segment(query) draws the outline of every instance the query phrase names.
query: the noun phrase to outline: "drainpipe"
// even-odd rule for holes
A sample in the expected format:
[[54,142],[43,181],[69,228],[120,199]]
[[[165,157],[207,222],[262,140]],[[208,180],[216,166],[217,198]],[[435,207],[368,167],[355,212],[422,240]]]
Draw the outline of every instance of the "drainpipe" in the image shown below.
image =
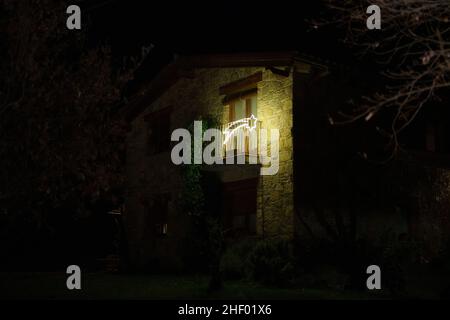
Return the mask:
[[[264,206],[265,208],[264,199],[265,201],[264,194],[264,176],[260,174],[261,184],[261,198],[262,196],[261,205],[262,224],[262,237],[264,241],[265,239],[265,221]],[[260,124],[260,129],[262,129],[262,120]],[[258,138],[258,143],[260,143],[260,142]],[[258,153],[258,157],[259,159],[259,155]],[[260,149],[259,150],[260,152]],[[262,167],[262,164],[261,165]]]
[[264,206],[264,181],[263,175],[260,175],[261,183],[261,195],[262,199],[261,203],[262,207],[261,206],[262,222],[262,237],[264,241],[265,239],[265,223]]

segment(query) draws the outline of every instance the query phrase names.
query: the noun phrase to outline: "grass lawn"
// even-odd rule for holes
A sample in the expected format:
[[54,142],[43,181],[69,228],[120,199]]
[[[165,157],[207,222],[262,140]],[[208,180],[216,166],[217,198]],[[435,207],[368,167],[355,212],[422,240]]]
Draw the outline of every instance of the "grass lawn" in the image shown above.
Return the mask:
[[208,277],[202,276],[165,276],[143,275],[118,275],[102,273],[83,274],[82,279],[82,290],[69,291],[66,287],[66,274],[62,273],[0,273],[0,298],[5,299],[149,299],[153,300],[164,299],[275,299],[365,299],[382,298],[381,294],[365,292],[337,292],[326,290],[270,288],[244,281],[226,282],[222,291],[212,294],[207,292]]

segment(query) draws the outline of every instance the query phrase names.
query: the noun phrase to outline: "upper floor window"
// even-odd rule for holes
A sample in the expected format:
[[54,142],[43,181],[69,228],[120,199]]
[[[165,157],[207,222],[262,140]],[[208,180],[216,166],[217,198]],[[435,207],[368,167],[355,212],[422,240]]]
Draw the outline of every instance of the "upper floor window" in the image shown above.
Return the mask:
[[250,118],[253,114],[253,116],[257,117],[257,99],[256,93],[251,93],[251,94],[238,98],[229,102],[229,122],[240,120],[246,118]]
[[147,123],[148,128],[147,143],[147,153],[152,155],[164,152],[169,151],[170,145],[170,124],[171,108],[169,107],[154,112],[149,114],[144,118]]
[[258,84],[262,79],[262,72],[258,72],[247,77],[225,85],[220,88],[220,94],[225,96],[223,100],[224,108],[222,128],[223,136],[223,143],[224,147],[223,154],[227,156],[240,154],[251,155],[256,155],[258,150],[257,135],[259,128],[257,101]]
[[250,93],[243,94],[228,101],[228,104],[225,109],[224,122],[222,127],[223,137],[223,143],[224,147],[223,154],[233,155],[242,154],[248,155],[252,154],[256,156],[258,147],[257,140],[257,133],[259,129],[259,123],[257,117],[257,100],[256,89]]
[[233,82],[223,86],[220,89],[220,94],[225,96],[223,101],[224,105],[229,107],[229,114],[225,115],[226,120],[225,122],[231,123],[231,122],[251,117],[252,113],[257,118],[257,87],[259,82],[262,81],[262,72],[258,72],[254,74],[242,79]]

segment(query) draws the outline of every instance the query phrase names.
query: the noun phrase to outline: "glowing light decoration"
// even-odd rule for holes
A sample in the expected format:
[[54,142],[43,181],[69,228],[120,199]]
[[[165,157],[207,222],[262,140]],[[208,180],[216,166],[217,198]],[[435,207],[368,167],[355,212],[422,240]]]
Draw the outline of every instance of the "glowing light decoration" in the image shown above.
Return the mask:
[[229,123],[223,132],[225,136],[224,142],[223,143],[224,145],[228,143],[229,139],[233,137],[236,131],[240,129],[246,129],[250,131],[250,132],[256,129],[258,119],[252,114],[250,117],[237,120]]

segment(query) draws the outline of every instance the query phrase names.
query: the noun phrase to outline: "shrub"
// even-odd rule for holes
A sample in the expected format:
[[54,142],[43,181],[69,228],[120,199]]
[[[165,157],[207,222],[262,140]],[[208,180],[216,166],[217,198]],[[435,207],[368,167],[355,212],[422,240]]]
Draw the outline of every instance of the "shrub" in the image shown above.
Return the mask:
[[295,270],[291,244],[287,241],[283,240],[265,240],[257,243],[251,252],[248,257],[249,275],[251,279],[269,285],[284,285],[288,283],[292,280]]
[[256,281],[268,285],[287,285],[292,279],[294,274],[295,268],[291,244],[285,240],[271,239],[269,240],[248,240],[239,242],[228,247],[221,259],[221,271],[224,278],[229,280],[246,279]]
[[231,280],[244,279],[249,277],[249,267],[248,258],[250,253],[255,245],[255,241],[248,240],[244,241],[241,241],[230,246],[226,250],[222,257],[221,262],[221,272],[224,278]]

